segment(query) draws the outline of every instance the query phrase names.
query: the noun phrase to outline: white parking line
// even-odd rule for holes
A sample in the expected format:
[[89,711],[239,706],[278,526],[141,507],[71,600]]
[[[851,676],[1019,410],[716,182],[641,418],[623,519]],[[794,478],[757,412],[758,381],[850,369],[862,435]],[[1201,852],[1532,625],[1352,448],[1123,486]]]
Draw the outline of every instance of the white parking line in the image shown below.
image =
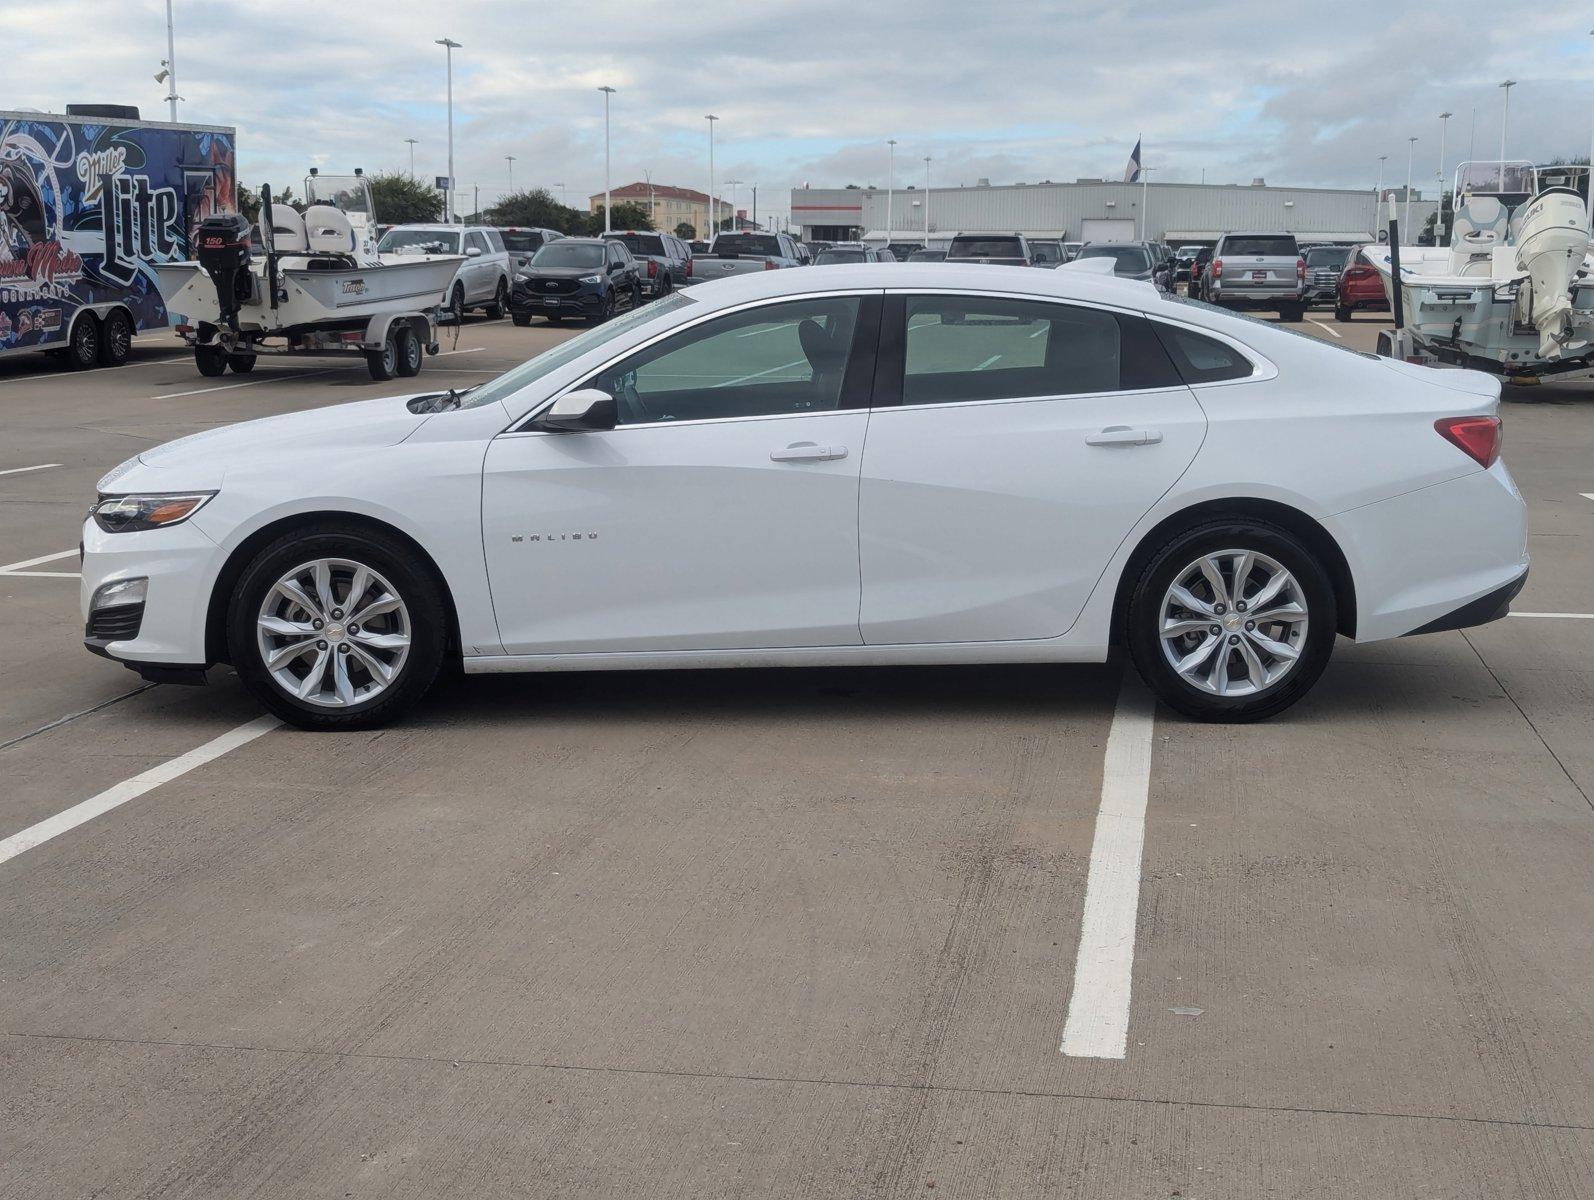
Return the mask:
[[79,553],[75,548],[67,551],[54,553],[34,558],[0,566],[0,574],[17,573],[31,567],[69,557],[75,557]]
[[77,572],[14,571],[0,572],[0,578],[71,578],[76,579],[81,578],[81,573]]
[[1579,493],[1582,497],[1590,500],[1594,500],[1594,492],[1589,493]]
[[1308,318],[1309,322],[1328,332],[1337,339],[1342,339],[1342,335],[1335,329],[1329,325],[1317,320]]
[[440,357],[463,354],[481,352],[485,351],[487,347],[475,347],[477,348],[457,349],[440,352],[436,357]]
[[235,389],[288,380],[294,381],[348,368],[330,368],[318,370],[290,373],[286,372],[270,374],[244,382],[190,390],[153,396],[151,399],[161,399],[176,398]]
[[1117,1059],[1125,1058],[1154,722],[1154,701],[1131,671],[1126,671],[1105,748],[1100,801],[1089,866],[1073,988],[1059,1052],[1068,1056]]
[[281,721],[271,716],[262,716],[235,728],[194,749],[149,769],[82,802],[0,841],[0,864],[10,860],[82,824],[220,757],[278,727]]
[[58,463],[46,463],[32,466],[0,470],[0,476],[31,472],[58,467],[62,465]]
[[[36,383],[58,381],[79,380],[83,379],[83,373],[75,371],[57,371],[48,373],[22,374],[0,378],[0,385],[31,382]],[[161,365],[182,360],[188,356],[178,355],[126,363],[120,368],[112,368],[116,370]]]
[[1594,613],[1542,612],[1519,612],[1513,611],[1508,616],[1523,618],[1572,619],[1587,619],[1594,620]]

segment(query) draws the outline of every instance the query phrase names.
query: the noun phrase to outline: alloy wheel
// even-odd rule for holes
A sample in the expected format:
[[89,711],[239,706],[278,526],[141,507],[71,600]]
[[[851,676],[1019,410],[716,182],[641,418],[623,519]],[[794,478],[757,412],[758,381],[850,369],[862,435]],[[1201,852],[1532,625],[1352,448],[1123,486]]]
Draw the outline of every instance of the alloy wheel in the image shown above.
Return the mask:
[[1165,658],[1179,678],[1197,690],[1224,697],[1251,696],[1273,687],[1293,670],[1305,647],[1310,617],[1304,590],[1293,574],[1273,558],[1247,549],[1227,549],[1204,555],[1186,566],[1173,579],[1160,605],[1158,636]]
[[345,708],[377,697],[396,681],[409,655],[411,640],[410,614],[402,596],[383,576],[362,563],[342,558],[319,558],[300,564],[280,577],[266,593],[256,620],[257,648],[262,662],[273,681],[291,697],[323,708]]

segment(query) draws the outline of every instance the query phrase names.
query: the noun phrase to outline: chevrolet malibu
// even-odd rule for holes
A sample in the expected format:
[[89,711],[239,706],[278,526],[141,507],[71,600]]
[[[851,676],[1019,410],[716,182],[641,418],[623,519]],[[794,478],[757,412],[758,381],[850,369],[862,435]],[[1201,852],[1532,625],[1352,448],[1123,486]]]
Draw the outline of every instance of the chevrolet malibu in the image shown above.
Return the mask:
[[448,662],[468,673],[787,665],[1100,662],[1120,645],[1166,704],[1196,719],[1266,718],[1299,700],[1324,670],[1337,637],[1372,641],[1478,624],[1502,616],[1527,575],[1524,502],[1500,458],[1497,381],[1374,358],[1101,274],[942,263],[763,272],[696,287],[592,329],[471,390],[371,400],[210,430],[143,453],[107,474],[85,525],[82,600],[88,648],[158,681],[199,681],[213,664],[229,662],[264,707],[303,728],[348,729],[387,723],[419,699]]

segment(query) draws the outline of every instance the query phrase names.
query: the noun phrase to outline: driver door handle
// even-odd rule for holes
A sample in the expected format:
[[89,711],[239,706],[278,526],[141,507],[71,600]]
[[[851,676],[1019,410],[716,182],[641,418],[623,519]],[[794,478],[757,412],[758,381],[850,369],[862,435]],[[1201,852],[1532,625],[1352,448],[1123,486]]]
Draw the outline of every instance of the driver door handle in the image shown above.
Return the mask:
[[1131,428],[1124,426],[1112,426],[1085,437],[1086,444],[1092,446],[1131,446],[1161,443],[1162,433],[1157,430]]
[[847,456],[848,451],[845,446],[831,445],[822,445],[810,442],[797,442],[771,452],[770,457],[772,461],[779,462],[821,461],[841,459]]

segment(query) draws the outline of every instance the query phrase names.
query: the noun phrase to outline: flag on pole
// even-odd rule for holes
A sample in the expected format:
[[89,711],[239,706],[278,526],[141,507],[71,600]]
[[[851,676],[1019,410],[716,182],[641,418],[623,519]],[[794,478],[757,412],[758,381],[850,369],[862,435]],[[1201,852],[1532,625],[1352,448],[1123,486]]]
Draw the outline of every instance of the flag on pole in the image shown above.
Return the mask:
[[1123,182],[1128,183],[1140,182],[1141,176],[1141,140],[1138,138],[1125,169]]

